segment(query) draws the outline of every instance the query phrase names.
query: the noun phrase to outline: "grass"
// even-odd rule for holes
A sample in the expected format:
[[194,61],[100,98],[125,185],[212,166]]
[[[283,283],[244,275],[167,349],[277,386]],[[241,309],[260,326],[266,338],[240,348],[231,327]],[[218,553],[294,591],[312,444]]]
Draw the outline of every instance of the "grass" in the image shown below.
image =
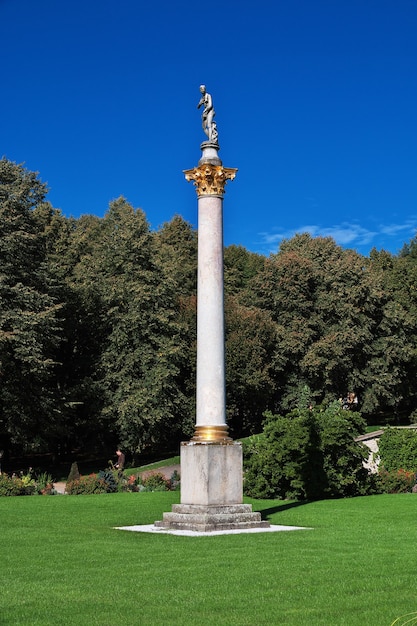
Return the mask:
[[[414,494],[386,495],[303,504],[273,501],[248,501],[273,523],[310,527],[314,529],[290,532],[220,536],[194,538],[116,531],[113,526],[153,523],[179,499],[178,492],[126,493],[91,496],[22,497],[0,498],[1,531],[0,536],[0,626],[7,626],[111,626],[115,623],[125,626],[259,626],[390,626],[397,618],[417,611],[416,583],[417,571],[416,541],[417,537],[416,512],[417,498]],[[399,625],[417,623],[410,615],[395,623]]]
[[[71,468],[71,462],[67,462],[60,465],[52,466],[47,466],[43,465],[40,467],[35,466],[35,474],[45,470],[52,476],[54,482],[66,482]],[[167,466],[180,464],[180,455],[163,460],[161,460],[138,467],[132,468],[128,467],[124,470],[126,475],[137,474],[144,471],[153,470],[157,470],[163,467]],[[82,475],[87,475],[91,473],[96,473],[109,467],[109,460],[102,459],[100,460],[91,460],[85,461],[81,460],[77,462],[79,470]],[[20,471],[21,467],[10,467],[5,470],[10,474],[15,471]],[[22,471],[26,472],[30,464],[26,464]],[[114,464],[117,460],[113,458]]]
[[136,474],[140,472],[151,470],[157,470],[161,468],[173,465],[177,465],[180,464],[180,456],[178,455],[170,458],[145,465],[135,468],[128,468],[124,471],[126,475]]
[[366,433],[370,433],[375,432],[382,429],[386,428],[386,425],[374,425],[370,426],[368,425],[365,430]]

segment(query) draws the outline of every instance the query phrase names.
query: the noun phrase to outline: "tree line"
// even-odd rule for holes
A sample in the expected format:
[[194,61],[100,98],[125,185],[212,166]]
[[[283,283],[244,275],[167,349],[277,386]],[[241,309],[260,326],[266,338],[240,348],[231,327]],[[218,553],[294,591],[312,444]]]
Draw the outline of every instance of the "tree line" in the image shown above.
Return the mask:
[[[119,443],[134,455],[171,446],[192,435],[195,418],[197,232],[178,215],[153,232],[142,209],[133,208],[123,196],[112,202],[103,218],[91,215],[68,219],[46,200],[48,190],[37,174],[3,157],[0,162],[0,447],[33,452],[98,449]],[[229,428],[234,439],[261,431],[264,412],[283,413],[292,410],[303,388],[308,385],[313,403],[329,402],[353,390],[358,395],[360,411],[368,420],[389,417],[393,422],[411,418],[417,407],[415,384],[417,360],[417,238],[409,241],[397,255],[373,249],[368,258],[339,246],[331,239],[301,234],[283,242],[276,254],[264,257],[232,244],[224,251],[226,338],[227,406]]]

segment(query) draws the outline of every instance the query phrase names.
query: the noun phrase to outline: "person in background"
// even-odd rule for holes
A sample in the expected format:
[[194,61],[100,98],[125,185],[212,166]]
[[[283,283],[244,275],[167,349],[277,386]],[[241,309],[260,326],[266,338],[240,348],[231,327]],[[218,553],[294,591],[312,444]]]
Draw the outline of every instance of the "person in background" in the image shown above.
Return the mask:
[[115,466],[119,471],[119,472],[123,471],[125,462],[125,455],[121,450],[119,446],[116,451],[116,454],[118,458],[117,462]]

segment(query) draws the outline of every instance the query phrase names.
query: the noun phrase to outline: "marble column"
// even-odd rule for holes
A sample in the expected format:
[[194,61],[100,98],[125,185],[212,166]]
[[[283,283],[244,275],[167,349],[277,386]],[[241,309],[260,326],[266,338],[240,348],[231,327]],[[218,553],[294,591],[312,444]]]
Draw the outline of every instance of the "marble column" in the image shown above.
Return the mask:
[[227,180],[234,180],[237,170],[233,168],[224,168],[217,154],[218,145],[207,142],[202,144],[202,155],[197,168],[185,171],[186,179],[195,183],[198,199],[198,264],[197,309],[197,373],[196,396],[196,423],[193,441],[228,441],[228,428],[226,422],[224,318],[223,273],[223,204],[224,190]]
[[233,168],[224,168],[218,156],[219,143],[207,141],[201,145],[202,155],[197,167],[184,172],[187,180],[193,182],[196,188],[198,200],[198,274],[197,297],[197,356],[196,421],[194,435],[190,441],[181,443],[181,503],[172,507],[172,512],[164,513],[162,521],[155,522],[155,526],[163,528],[199,531],[231,530],[268,527],[269,523],[261,519],[260,513],[252,512],[251,506],[243,504],[243,461],[241,444],[229,438],[226,420],[225,381],[225,359],[223,251],[223,200],[226,182],[235,178],[237,170]]

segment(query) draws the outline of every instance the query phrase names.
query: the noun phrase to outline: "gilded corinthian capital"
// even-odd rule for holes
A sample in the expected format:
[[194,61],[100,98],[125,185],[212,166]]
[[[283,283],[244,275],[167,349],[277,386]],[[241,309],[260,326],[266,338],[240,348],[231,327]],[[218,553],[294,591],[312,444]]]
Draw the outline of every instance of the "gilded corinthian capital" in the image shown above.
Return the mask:
[[235,179],[237,168],[227,168],[220,165],[215,165],[208,163],[203,163],[197,167],[189,170],[184,171],[185,177],[188,182],[192,181],[195,185],[198,197],[208,195],[224,197],[226,181]]

